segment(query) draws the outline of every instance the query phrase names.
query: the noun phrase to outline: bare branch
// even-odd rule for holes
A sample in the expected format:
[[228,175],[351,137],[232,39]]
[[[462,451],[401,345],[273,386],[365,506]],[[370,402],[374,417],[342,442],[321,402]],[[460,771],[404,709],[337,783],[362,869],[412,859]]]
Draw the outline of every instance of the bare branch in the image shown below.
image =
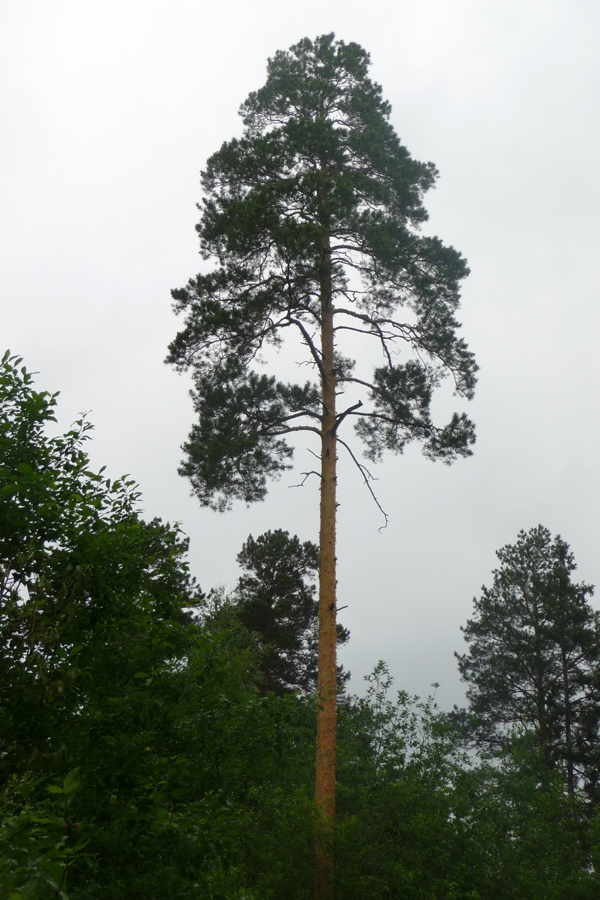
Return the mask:
[[288,319],[290,323],[296,325],[301,332],[318,368],[322,378],[325,378],[325,374],[322,363],[320,354],[307,330],[301,321],[292,317],[288,311]]
[[302,480],[299,484],[290,485],[287,487],[292,488],[303,487],[306,481],[311,475],[315,475],[322,480],[324,479],[321,474],[315,470],[311,470],[300,474],[304,476]]
[[373,500],[380,511],[384,518],[384,525],[378,529],[380,532],[387,527],[389,521],[389,517],[382,507],[375,493],[374,492],[370,482],[376,480],[372,474],[365,465],[359,462],[349,445],[337,436],[337,441],[345,447],[360,472]]
[[347,415],[352,414],[356,410],[362,407],[362,401],[359,400],[358,402],[347,408],[344,412],[337,416],[334,428],[334,433],[336,433],[339,426],[343,420]]
[[266,436],[278,436],[301,431],[314,433],[320,436],[321,434],[321,430],[311,426],[293,426],[286,428],[282,428],[276,431],[274,430],[266,429],[260,432]]
[[382,394],[381,390],[374,384],[358,378],[354,376],[340,376],[337,380],[341,383],[355,383],[361,385],[376,394],[381,396]]
[[366,336],[371,336],[377,338],[381,343],[383,352],[386,357],[388,364],[392,369],[393,363],[389,349],[386,342],[388,340],[392,341],[396,340],[398,336],[393,334],[386,334],[381,328],[372,326],[367,330],[356,327],[342,325],[334,327],[334,331],[346,330]]
[[405,340],[410,340],[421,344],[420,337],[416,328],[408,323],[403,323],[390,318],[369,315],[358,311],[342,307],[334,308],[334,315],[341,314],[360,320],[371,327],[376,329],[386,325],[401,333],[397,334],[394,333],[390,334],[390,339],[401,337]]
[[285,416],[285,421],[290,421],[290,420],[304,416],[319,420],[320,421],[321,417],[320,414],[315,412],[311,410],[299,410],[298,412],[289,414],[290,415]]

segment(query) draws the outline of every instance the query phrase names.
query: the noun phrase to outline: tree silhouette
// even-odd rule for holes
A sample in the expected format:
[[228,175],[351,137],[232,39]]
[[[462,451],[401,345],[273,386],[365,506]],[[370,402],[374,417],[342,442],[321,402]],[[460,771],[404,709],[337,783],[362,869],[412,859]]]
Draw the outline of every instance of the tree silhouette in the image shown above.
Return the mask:
[[[448,462],[471,453],[475,429],[464,413],[454,414],[446,426],[435,426],[430,414],[431,395],[444,377],[451,376],[457,394],[472,397],[477,366],[463,339],[457,337],[460,282],[469,272],[460,253],[418,230],[427,217],[421,198],[437,179],[434,165],[413,160],[389,124],[390,107],[368,75],[369,56],[359,45],[335,40],[331,34],[300,42],[269,61],[267,83],[242,104],[243,137],[226,142],[209,160],[202,177],[204,196],[198,230],[203,258],[215,264],[173,294],[176,312],[187,314],[185,324],[171,345],[168,362],[194,373],[193,399],[198,418],[185,445],[181,469],[201,503],[223,511],[236,497],[248,503],[265,497],[267,479],[278,476],[291,465],[290,437],[305,433],[318,441],[320,464],[319,601],[319,707],[317,729],[316,796],[321,816],[316,847],[316,892],[318,897],[333,897],[333,829],[335,796],[336,586],[335,547],[337,448],[349,453],[370,488],[370,473],[341,431],[351,422],[366,445],[366,459],[377,461],[386,449],[400,453],[409,441],[419,440],[427,457]],[[306,382],[286,383],[261,370],[261,350],[280,347],[289,336],[291,354],[300,345],[313,374]],[[369,347],[357,361],[349,355],[359,336],[380,354],[380,365],[368,368]]]
[[573,796],[579,771],[592,794],[597,791],[598,775],[597,746],[599,719],[598,685],[600,646],[600,617],[586,600],[593,592],[593,586],[571,581],[576,565],[568,544],[540,525],[527,532],[521,531],[515,544],[505,546],[496,552],[501,566],[493,572],[492,587],[483,587],[481,598],[474,601],[475,613],[463,630],[469,648],[467,654],[457,655],[462,678],[469,684],[467,695],[471,710],[476,717],[479,736],[493,747],[505,742],[508,728],[517,726],[532,732],[549,768],[559,763],[564,769],[568,793]]

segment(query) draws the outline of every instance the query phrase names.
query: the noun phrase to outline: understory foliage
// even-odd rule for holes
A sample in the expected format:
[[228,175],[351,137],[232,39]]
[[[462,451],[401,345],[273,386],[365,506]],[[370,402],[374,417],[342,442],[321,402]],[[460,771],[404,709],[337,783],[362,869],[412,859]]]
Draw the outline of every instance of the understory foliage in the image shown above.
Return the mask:
[[125,898],[233,896],[239,863],[251,849],[254,795],[260,797],[265,783],[277,794],[281,758],[292,751],[291,721],[295,722],[294,758],[302,759],[303,716],[310,714],[308,704],[260,697],[254,687],[248,653],[235,632],[197,627],[189,613],[200,600],[184,559],[187,543],[176,527],[142,520],[134,507],[137,493],[131,481],[112,482],[90,469],[83,445],[90,427],[81,421],[64,435],[48,437],[57,398],[37,391],[19,359],[5,355],[0,374],[0,491],[2,497],[0,535],[0,802],[4,821],[0,835],[0,898],[28,897]]
[[[90,469],[84,446],[90,428],[83,422],[52,438],[56,397],[36,390],[19,359],[6,355],[0,367],[0,666],[0,900],[205,900],[307,900],[311,895],[312,839],[316,812],[313,790],[316,698],[308,690],[282,695],[264,690],[260,640],[243,626],[232,603],[228,615],[194,615],[207,607],[185,564],[186,541],[176,527],[142,520],[136,510],[137,491],[131,481],[112,481]],[[339,703],[338,826],[336,837],[336,888],[339,900],[563,900],[594,900],[599,892],[600,825],[594,805],[566,793],[560,769],[549,773],[539,743],[526,732],[510,741],[493,766],[466,753],[460,728],[434,704],[394,692],[388,670],[381,662],[368,678],[364,697],[346,697]],[[269,578],[271,544],[294,547],[298,554],[296,579],[284,568],[280,597],[296,595],[300,604],[314,566],[313,546],[283,533],[269,532],[243,546],[241,591],[254,598]]]

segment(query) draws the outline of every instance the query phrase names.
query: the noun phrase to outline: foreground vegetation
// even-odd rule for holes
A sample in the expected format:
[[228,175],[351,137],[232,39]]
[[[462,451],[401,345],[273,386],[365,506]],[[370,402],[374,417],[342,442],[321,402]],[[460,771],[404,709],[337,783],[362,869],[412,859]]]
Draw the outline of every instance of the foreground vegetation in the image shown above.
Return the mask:
[[[241,552],[244,573],[231,597],[201,594],[186,568],[186,542],[177,529],[157,521],[144,522],[136,510],[136,486],[90,471],[84,448],[90,426],[80,421],[66,435],[47,436],[57,398],[37,391],[20,360],[5,355],[0,372],[0,821],[0,898],[68,898],[74,900],[225,898],[301,900],[310,896],[314,805],[315,722],[313,597],[314,548],[278,531],[247,542]],[[471,747],[480,734],[470,717],[440,713],[433,703],[394,693],[384,663],[369,676],[365,697],[346,697],[339,703],[338,826],[336,841],[336,892],[342,900],[507,898],[596,898],[599,890],[600,826],[594,794],[580,778],[572,791],[566,783],[565,744],[553,739],[551,759],[535,728],[504,724],[504,738],[481,744],[487,755],[476,755]],[[292,548],[297,567],[282,568],[281,549]],[[593,703],[593,677],[586,665],[586,709]],[[265,583],[281,572],[281,579],[265,594]]]

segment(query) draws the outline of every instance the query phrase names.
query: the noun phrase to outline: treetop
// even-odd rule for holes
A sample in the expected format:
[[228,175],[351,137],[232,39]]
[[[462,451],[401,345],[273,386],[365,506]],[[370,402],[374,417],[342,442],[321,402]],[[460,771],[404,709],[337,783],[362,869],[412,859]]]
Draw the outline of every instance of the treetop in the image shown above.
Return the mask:
[[[433,390],[448,376],[458,396],[473,397],[477,368],[473,354],[458,333],[459,286],[469,271],[463,255],[437,238],[419,233],[427,214],[422,198],[438,176],[434,165],[413,160],[389,121],[391,108],[368,75],[370,56],[358,44],[339,41],[331,33],[312,40],[306,38],[269,60],[266,83],[242,104],[243,136],[224,143],[209,159],[202,175],[203,197],[198,231],[202,257],[213,264],[172,294],[176,312],[185,314],[184,326],[169,347],[168,363],[194,372],[193,400],[199,417],[184,448],[186,455],[181,471],[190,478],[201,503],[224,510],[235,496],[249,502],[265,496],[267,480],[288,468],[292,449],[285,437],[299,431],[320,435],[325,407],[320,391],[327,385],[348,401],[336,416],[335,435],[347,418],[366,444],[368,459],[378,460],[386,449],[400,454],[411,440],[421,441],[426,456],[447,462],[471,454],[475,436],[473,424],[464,413],[454,413],[446,426],[435,426],[430,413]],[[287,383],[259,372],[264,348],[279,348],[294,335],[310,378],[302,383]],[[375,351],[375,366],[369,366],[373,353],[353,354],[357,334]],[[325,355],[323,337],[328,328],[330,350]]]

